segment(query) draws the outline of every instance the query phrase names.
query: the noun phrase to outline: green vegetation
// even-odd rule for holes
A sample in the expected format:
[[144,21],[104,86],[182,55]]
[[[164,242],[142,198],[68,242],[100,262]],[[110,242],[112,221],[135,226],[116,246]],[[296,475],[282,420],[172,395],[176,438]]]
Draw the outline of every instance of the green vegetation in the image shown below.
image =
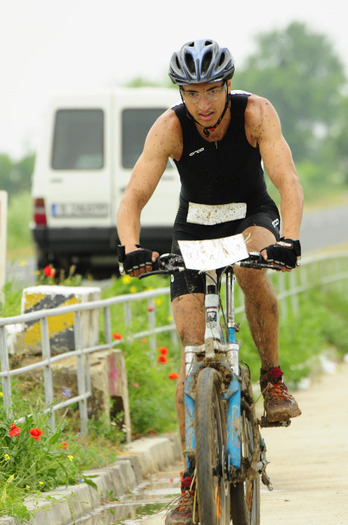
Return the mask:
[[7,243],[8,259],[20,259],[34,255],[33,254],[32,239],[29,225],[31,220],[32,215],[31,200],[29,191],[10,195],[8,205],[8,215],[7,220],[8,224]]

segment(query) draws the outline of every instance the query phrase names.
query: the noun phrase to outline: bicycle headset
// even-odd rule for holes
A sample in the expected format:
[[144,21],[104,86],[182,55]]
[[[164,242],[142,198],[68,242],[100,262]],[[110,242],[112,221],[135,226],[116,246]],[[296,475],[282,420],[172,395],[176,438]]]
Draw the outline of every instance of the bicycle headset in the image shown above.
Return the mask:
[[[211,83],[221,81],[225,83],[232,78],[235,70],[234,60],[230,52],[227,48],[220,48],[217,42],[210,40],[196,40],[184,44],[178,52],[174,52],[171,58],[169,68],[169,76],[174,84],[178,84],[179,88],[192,84],[207,83]],[[220,117],[214,126],[210,127],[204,127],[198,122],[194,118],[188,111],[185,105],[186,111],[189,117],[202,127],[204,135],[208,137],[211,131],[214,131],[220,124],[224,116],[228,106],[228,93],[226,93],[226,101],[224,109]],[[182,97],[180,89],[180,93],[183,103],[185,103]]]

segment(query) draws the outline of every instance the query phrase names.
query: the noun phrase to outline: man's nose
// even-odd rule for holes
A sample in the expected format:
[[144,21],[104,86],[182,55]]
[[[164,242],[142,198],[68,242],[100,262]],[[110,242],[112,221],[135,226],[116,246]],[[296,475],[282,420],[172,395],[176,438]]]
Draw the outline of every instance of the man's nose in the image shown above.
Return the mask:
[[202,110],[208,108],[210,105],[210,103],[205,93],[201,93],[201,96],[198,105],[200,110],[201,108]]

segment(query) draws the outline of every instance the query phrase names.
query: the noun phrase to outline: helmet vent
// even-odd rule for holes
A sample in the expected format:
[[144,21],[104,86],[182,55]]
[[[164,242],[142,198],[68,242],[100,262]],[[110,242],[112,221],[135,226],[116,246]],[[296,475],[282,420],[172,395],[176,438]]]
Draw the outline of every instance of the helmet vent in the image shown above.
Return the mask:
[[221,66],[225,60],[226,58],[226,56],[224,52],[222,52],[220,57],[219,66]]
[[212,58],[212,54],[213,53],[209,52],[204,56],[202,63],[202,74],[205,74],[209,68],[210,64],[211,66]]
[[191,53],[186,53],[185,56],[185,63],[187,67],[191,74],[194,74],[195,72],[195,67],[193,58]]

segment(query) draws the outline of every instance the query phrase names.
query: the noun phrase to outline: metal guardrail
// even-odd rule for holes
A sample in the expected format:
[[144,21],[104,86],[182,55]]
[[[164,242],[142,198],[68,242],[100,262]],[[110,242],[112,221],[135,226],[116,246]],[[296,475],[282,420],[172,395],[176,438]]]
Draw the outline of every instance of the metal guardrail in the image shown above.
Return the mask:
[[[156,345],[156,335],[163,332],[170,332],[175,344],[177,340],[175,322],[158,326],[156,322],[156,309],[154,305],[155,297],[169,296],[169,288],[159,288],[154,290],[120,296],[103,300],[51,309],[41,310],[8,318],[0,318],[0,362],[1,368],[0,379],[2,383],[4,408],[11,411],[11,377],[38,369],[42,367],[44,380],[46,411],[50,413],[50,422],[51,428],[55,428],[54,412],[75,403],[79,404],[81,432],[87,432],[88,415],[87,410],[87,400],[91,395],[91,384],[89,360],[89,354],[116,347],[123,341],[112,339],[111,319],[110,308],[115,305],[124,304],[124,322],[126,326],[130,326],[132,316],[130,305],[135,302],[142,301],[147,301],[148,329],[132,334],[130,339],[149,337],[150,350],[154,356]],[[331,285],[335,283],[341,287],[342,282],[348,283],[348,251],[343,251],[303,259],[300,270],[287,273],[269,271],[279,301],[281,316],[286,317],[290,315],[296,316],[299,312],[299,294],[304,293],[314,287]],[[6,326],[38,321],[41,321],[41,336],[42,360],[33,364],[11,370],[6,335]],[[56,404],[54,402],[52,371],[51,365],[61,360],[76,355],[77,363],[77,387],[78,395]],[[74,312],[74,327],[75,349],[52,357],[50,346],[48,323],[48,318]],[[103,311],[104,329],[104,343],[83,349],[82,338],[81,312],[96,309]],[[242,293],[240,291],[237,298],[240,304],[235,312],[241,314],[244,310]]]

